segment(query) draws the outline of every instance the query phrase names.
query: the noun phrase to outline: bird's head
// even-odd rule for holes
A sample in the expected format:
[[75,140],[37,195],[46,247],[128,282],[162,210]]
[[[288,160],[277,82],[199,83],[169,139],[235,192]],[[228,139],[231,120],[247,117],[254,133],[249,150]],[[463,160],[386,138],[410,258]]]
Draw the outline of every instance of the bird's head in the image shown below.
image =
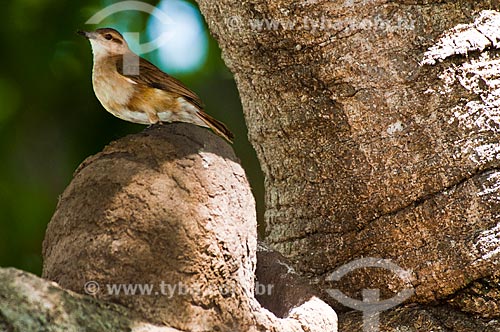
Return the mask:
[[129,48],[127,43],[121,34],[117,31],[111,28],[101,28],[94,31],[78,31],[78,33],[86,38],[90,41],[95,58],[96,57],[119,55],[122,55],[130,52]]

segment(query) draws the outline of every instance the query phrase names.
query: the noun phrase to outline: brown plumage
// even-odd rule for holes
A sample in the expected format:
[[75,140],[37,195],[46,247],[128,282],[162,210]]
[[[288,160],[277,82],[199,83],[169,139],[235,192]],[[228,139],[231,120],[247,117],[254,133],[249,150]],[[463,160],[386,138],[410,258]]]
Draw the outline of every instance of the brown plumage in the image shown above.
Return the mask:
[[94,55],[93,84],[96,95],[106,110],[118,117],[127,121],[144,124],[180,121],[211,128],[214,132],[231,142],[235,138],[225,125],[204,112],[202,100],[181,82],[162,71],[150,62],[138,56],[131,51],[120,33],[113,29],[105,28],[90,32],[78,32],[90,40]]

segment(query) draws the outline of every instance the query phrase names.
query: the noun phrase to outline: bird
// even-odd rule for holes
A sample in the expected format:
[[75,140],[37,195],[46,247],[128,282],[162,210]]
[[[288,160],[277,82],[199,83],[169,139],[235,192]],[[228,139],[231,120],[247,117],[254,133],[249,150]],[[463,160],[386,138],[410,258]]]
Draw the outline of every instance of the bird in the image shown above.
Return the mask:
[[92,81],[94,91],[96,96],[104,108],[113,115],[125,121],[147,125],[175,122],[185,122],[212,129],[215,133],[232,143],[234,136],[226,125],[204,112],[204,107],[200,97],[177,79],[169,75],[147,60],[139,56],[133,52],[120,32],[111,28],[100,28],[94,31],[88,31],[78,30],[77,33],[88,39],[92,47],[93,59]]

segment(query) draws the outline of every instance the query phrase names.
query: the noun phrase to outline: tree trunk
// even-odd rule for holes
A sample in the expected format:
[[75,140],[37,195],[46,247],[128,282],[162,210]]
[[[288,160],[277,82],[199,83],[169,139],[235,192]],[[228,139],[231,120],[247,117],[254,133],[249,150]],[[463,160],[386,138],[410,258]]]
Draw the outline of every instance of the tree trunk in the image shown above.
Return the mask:
[[[455,331],[472,331],[485,322],[476,316],[490,319],[500,316],[499,286],[494,276],[499,263],[500,241],[498,184],[500,180],[499,164],[500,100],[500,18],[498,1],[314,1],[254,0],[241,2],[198,0],[199,5],[223,51],[223,57],[236,78],[252,143],[257,152],[265,177],[267,242],[290,259],[297,270],[323,289],[337,288],[354,297],[363,289],[378,288],[386,298],[405,288],[415,289],[410,302],[427,305],[440,303],[439,309],[415,308],[423,316],[439,312],[448,319],[433,319],[428,328],[449,328]],[[363,269],[350,274],[337,283],[332,283],[331,273],[339,267],[361,257],[385,258],[409,272],[407,278],[401,279],[382,269]],[[402,310],[389,314],[401,324],[408,318],[408,311]],[[469,327],[448,317],[462,317],[464,312],[471,322]],[[352,326],[352,315],[345,315],[346,326]],[[340,310],[346,310],[330,298],[330,303]]]

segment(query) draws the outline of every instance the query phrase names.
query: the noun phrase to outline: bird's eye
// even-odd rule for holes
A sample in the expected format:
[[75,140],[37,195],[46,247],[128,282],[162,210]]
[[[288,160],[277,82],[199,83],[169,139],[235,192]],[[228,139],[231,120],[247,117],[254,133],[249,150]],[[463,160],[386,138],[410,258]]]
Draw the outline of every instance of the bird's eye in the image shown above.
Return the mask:
[[107,40],[111,40],[113,38],[111,34],[107,34],[103,37]]

